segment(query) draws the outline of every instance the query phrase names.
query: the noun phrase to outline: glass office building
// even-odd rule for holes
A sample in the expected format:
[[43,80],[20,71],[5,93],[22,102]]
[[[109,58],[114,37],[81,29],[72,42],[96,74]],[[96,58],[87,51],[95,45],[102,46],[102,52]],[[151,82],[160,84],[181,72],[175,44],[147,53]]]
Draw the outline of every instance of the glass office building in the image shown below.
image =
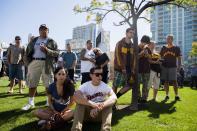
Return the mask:
[[170,6],[162,5],[164,6],[159,6],[155,8],[155,9],[151,14],[151,21],[152,19],[151,25],[152,39],[156,41],[158,43],[157,47],[159,45],[163,46],[164,43],[166,43],[166,36],[169,34],[173,34],[174,38],[174,44],[180,47],[183,57],[184,60],[187,60],[188,56],[192,46],[192,43],[197,41],[197,8],[183,9],[185,8],[179,8],[176,6]]

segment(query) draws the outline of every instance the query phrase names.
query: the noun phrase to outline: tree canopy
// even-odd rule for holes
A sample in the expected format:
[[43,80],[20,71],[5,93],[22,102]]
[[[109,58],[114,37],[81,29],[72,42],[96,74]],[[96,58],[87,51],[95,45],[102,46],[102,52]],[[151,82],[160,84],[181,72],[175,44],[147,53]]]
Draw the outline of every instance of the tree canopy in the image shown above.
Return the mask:
[[115,23],[115,25],[121,25],[125,24],[132,25],[133,21],[131,20],[134,18],[142,18],[148,20],[146,17],[141,16],[142,12],[149,10],[150,10],[151,6],[153,8],[159,5],[165,5],[163,4],[170,5],[175,5],[179,7],[183,7],[186,8],[197,5],[197,2],[194,0],[115,0],[111,1],[107,0],[90,0],[90,4],[88,6],[82,7],[79,5],[75,5],[74,10],[77,13],[82,13],[86,12],[87,14],[87,18],[86,16],[87,21],[91,20],[92,19],[98,22],[101,22],[108,14],[113,13],[114,13],[123,18],[121,22]]
[[192,46],[192,48],[190,52],[190,56],[192,56],[197,57],[197,43],[193,43]]

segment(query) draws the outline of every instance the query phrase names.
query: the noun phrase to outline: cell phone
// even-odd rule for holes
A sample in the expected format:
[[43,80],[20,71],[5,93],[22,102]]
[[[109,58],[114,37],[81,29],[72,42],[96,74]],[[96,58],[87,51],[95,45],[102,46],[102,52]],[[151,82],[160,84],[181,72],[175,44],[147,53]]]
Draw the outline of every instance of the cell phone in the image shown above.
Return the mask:
[[44,45],[43,41],[41,44],[40,42],[40,46],[44,46]]

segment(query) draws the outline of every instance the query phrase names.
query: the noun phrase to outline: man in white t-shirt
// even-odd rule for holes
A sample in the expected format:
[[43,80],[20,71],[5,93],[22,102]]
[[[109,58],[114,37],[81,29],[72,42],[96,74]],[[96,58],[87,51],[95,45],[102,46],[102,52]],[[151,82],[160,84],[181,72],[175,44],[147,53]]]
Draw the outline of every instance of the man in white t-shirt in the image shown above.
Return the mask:
[[76,131],[82,130],[82,125],[83,121],[102,121],[101,131],[102,130],[111,130],[112,107],[115,103],[117,99],[117,98],[111,87],[108,86],[108,85],[101,81],[102,79],[102,69],[99,67],[92,67],[90,71],[90,76],[92,80],[85,83],[80,86],[79,90],[76,91],[74,95],[74,99],[77,104],[76,106],[73,125],[71,130],[74,131],[78,130]]
[[92,44],[91,40],[88,40],[86,43],[86,48],[82,49],[81,54],[80,52],[81,67],[82,80],[81,83],[82,84],[86,82],[91,80],[90,75],[89,73],[91,68],[94,67],[95,61],[96,63],[95,59],[95,55],[92,49]]

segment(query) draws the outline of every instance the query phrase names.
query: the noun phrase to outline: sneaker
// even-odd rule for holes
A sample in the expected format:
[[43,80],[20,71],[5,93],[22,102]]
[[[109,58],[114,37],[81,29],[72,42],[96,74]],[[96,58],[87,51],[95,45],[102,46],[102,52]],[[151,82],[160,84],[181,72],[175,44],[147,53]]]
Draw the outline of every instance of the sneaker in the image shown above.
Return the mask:
[[49,105],[49,103],[47,101],[45,105],[47,108]]
[[175,101],[180,101],[180,97],[179,96],[175,96]]
[[39,120],[37,124],[39,125],[37,126],[41,126],[47,122],[46,120]]
[[169,100],[169,96],[166,96],[165,99],[165,101]]
[[22,106],[22,110],[26,111],[35,107],[35,105],[28,104],[23,107]]

